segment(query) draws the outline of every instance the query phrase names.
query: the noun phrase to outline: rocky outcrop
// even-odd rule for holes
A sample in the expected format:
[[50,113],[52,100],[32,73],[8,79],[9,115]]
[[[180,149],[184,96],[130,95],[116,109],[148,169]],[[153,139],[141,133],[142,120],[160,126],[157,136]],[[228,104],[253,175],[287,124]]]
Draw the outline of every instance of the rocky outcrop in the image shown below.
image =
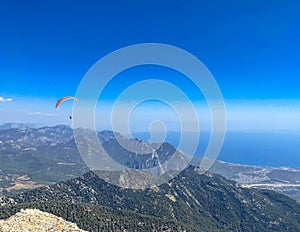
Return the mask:
[[10,219],[4,220],[0,220],[0,232],[27,232],[31,231],[44,232],[84,232],[84,230],[79,229],[75,223],[68,222],[61,218],[51,214],[43,212],[39,210],[35,209],[25,209],[27,210],[22,210],[9,218]]

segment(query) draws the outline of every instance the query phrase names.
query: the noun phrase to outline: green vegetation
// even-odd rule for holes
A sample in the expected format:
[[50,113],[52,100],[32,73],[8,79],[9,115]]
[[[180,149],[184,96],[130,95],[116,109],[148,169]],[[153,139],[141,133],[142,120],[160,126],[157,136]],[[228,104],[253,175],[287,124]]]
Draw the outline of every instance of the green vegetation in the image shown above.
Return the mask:
[[18,212],[22,209],[35,208],[45,212],[51,213],[66,220],[77,224],[82,229],[90,231],[165,231],[168,229],[172,231],[183,231],[187,229],[190,231],[196,228],[189,228],[186,226],[181,225],[181,223],[173,221],[163,220],[162,219],[127,211],[113,210],[106,207],[89,204],[80,204],[57,202],[46,202],[40,203],[27,203],[0,207],[0,219],[5,219]]
[[[95,220],[104,220],[103,218],[117,217],[102,225],[116,229],[132,225],[134,229],[128,231],[149,231],[150,226],[178,226],[173,231],[178,231],[178,228],[184,228],[188,231],[284,231],[300,231],[300,206],[296,201],[285,196],[268,190],[244,189],[237,187],[234,182],[227,180],[220,176],[211,174],[201,175],[196,172],[192,166],[168,183],[154,189],[138,190],[125,189],[111,185],[100,179],[94,173],[90,172],[81,177],[69,181],[56,184],[52,186],[37,189],[12,197],[2,199],[2,203],[8,203],[0,212],[12,212],[17,207],[24,207],[23,204],[29,203],[28,207],[38,206],[38,208],[56,214],[81,226],[88,225],[96,229]],[[80,218],[90,210],[95,213],[86,214],[90,216]],[[60,209],[59,213],[55,213],[55,209]],[[156,227],[153,231],[162,231]],[[101,214],[103,208],[106,214]],[[97,206],[86,205],[91,203]],[[66,202],[64,203],[52,203],[54,202]],[[8,213],[2,213],[7,217]],[[18,203],[13,204],[8,202]]]
[[[241,188],[234,182],[210,173],[199,174],[194,166],[190,166],[179,175],[167,183],[156,188],[141,190],[126,189],[112,185],[102,180],[94,172],[88,172],[83,175],[87,170],[76,148],[70,128],[62,126],[57,127],[25,130],[7,130],[0,133],[1,144],[0,155],[1,160],[0,167],[0,187],[5,195],[15,193],[9,196],[0,196],[0,218],[7,218],[23,208],[36,208],[60,216],[66,220],[76,223],[80,228],[91,231],[203,231],[207,232],[214,231],[284,231],[293,232],[300,231],[300,206],[296,201],[285,196],[268,190]],[[115,159],[126,163],[130,167],[136,167],[145,162],[145,157],[135,156],[118,146],[112,136],[112,132],[106,131],[99,136],[105,147],[115,154]],[[242,172],[253,170],[253,167],[226,165],[216,162],[214,170],[232,177]],[[165,143],[157,152],[158,156],[164,160],[175,148]],[[290,180],[295,177],[294,173],[279,171],[269,172],[276,181],[281,179],[284,172],[289,174],[286,178]],[[64,181],[50,186],[37,188],[36,184],[47,184],[57,181]],[[20,193],[16,186],[26,187],[35,189]],[[143,177],[136,176],[135,183],[143,183]],[[125,179],[121,172],[112,174],[118,178]],[[156,158],[145,163],[156,166]],[[134,146],[138,141],[130,140],[127,144]],[[128,157],[133,159],[122,159]]]

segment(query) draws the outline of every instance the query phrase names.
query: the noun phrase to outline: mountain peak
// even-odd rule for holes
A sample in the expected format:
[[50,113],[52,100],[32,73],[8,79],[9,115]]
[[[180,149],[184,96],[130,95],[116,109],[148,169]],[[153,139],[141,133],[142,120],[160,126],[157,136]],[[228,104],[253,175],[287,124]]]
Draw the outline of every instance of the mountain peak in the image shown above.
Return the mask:
[[11,122],[7,123],[0,125],[0,130],[15,129],[24,129],[33,128],[37,127],[33,124],[21,123],[20,123]]

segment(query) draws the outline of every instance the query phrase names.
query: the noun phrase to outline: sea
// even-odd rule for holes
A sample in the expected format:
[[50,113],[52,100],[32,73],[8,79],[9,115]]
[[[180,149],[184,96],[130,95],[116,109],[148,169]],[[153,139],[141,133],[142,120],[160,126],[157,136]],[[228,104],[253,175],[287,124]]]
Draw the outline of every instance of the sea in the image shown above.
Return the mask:
[[[278,167],[285,167],[300,168],[300,131],[227,131],[225,137],[223,145],[217,159],[222,161],[239,164]],[[210,132],[201,132],[199,142],[196,148],[196,152],[190,155],[195,155],[204,156],[210,136]],[[171,132],[167,132],[164,142],[168,142],[178,148],[181,132]],[[150,133],[146,132],[141,132],[137,133],[134,133],[133,136],[140,139],[148,141],[151,137]],[[189,131],[187,136],[195,136],[197,135]],[[163,141],[154,141],[158,143]]]

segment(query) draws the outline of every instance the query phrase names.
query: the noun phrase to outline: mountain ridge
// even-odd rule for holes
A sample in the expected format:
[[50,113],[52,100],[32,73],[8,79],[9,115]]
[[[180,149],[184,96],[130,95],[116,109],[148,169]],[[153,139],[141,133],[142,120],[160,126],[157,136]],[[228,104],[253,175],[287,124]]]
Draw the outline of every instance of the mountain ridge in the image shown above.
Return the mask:
[[[29,128],[16,128],[5,130],[0,130],[0,157],[2,162],[0,164],[0,192],[7,194],[18,192],[23,190],[37,187],[41,185],[46,185],[83,175],[88,169],[78,152],[76,144],[73,137],[73,132],[71,126],[62,125],[58,125],[53,127]],[[267,188],[278,192],[283,193],[296,199],[300,202],[300,169],[264,167],[225,163],[217,160],[209,171],[236,181],[241,186],[246,187]],[[143,164],[148,159],[142,159],[141,156],[130,156],[130,153],[125,153],[123,148],[116,141],[116,136],[124,141],[134,144],[139,143],[140,139],[131,138],[129,139],[118,133],[106,130],[98,133],[99,141],[102,142],[109,152],[113,149],[112,157],[118,162],[120,162],[132,168],[148,168]],[[165,151],[158,150],[158,159],[163,163],[167,158]],[[168,143],[164,143],[161,149],[165,148],[172,153],[177,149]],[[201,162],[201,157],[194,156],[190,164],[197,165]],[[156,157],[148,162],[149,167],[158,165],[158,161]],[[127,158],[122,160],[118,154],[123,152]],[[123,163],[128,161],[130,163]]]
[[203,231],[214,231],[215,229],[227,231],[298,231],[300,228],[300,205],[293,200],[283,195],[266,190],[252,189],[246,189],[237,187],[233,181],[230,181],[218,175],[208,173],[204,174],[199,174],[194,166],[190,166],[179,175],[169,182],[160,186],[144,190],[134,190],[121,188],[107,183],[92,172],[88,172],[84,176],[50,186],[39,188],[10,198],[2,197],[1,199],[2,205],[10,205],[21,204],[31,202],[52,202],[50,201],[77,203],[91,203],[97,205],[102,205],[117,210],[127,210],[155,217],[159,217],[165,220],[175,220],[185,225],[190,224],[195,228],[203,228]]

